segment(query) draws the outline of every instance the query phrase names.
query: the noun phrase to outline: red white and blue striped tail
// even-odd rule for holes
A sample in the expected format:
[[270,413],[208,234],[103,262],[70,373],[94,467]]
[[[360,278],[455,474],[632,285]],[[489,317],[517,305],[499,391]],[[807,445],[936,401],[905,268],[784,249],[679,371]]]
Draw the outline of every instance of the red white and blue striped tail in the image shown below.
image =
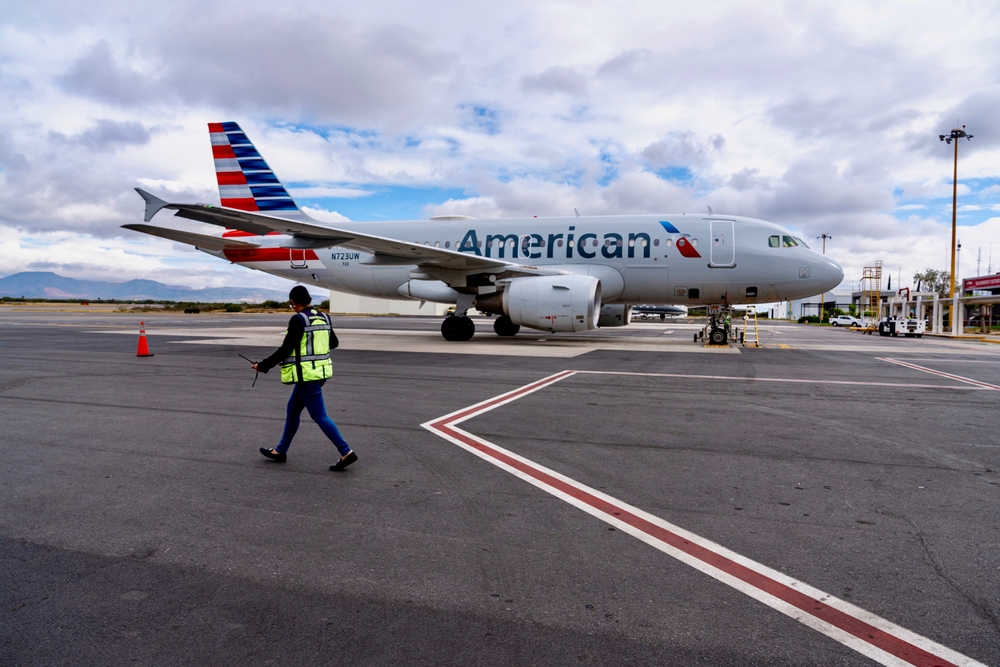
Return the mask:
[[236,122],[208,123],[222,206],[248,211],[257,211],[281,217],[296,218],[306,217],[273,172]]

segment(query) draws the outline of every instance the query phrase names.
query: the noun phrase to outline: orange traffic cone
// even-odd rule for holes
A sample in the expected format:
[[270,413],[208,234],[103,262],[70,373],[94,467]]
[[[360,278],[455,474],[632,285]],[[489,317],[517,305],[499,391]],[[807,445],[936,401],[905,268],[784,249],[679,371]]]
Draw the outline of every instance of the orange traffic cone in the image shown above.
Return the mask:
[[144,326],[144,322],[140,322],[140,332],[138,341],[137,356],[140,357],[148,357],[155,356],[149,352]]

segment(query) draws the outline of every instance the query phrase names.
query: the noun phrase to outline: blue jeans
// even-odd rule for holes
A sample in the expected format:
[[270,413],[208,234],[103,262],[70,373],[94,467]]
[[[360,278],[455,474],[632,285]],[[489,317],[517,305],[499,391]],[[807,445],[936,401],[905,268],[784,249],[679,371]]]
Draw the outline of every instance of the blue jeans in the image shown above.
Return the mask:
[[342,436],[336,424],[327,414],[322,393],[322,387],[326,380],[295,384],[287,405],[286,421],[283,434],[279,443],[275,449],[280,453],[286,453],[300,424],[300,415],[304,407],[308,410],[310,416],[319,426],[322,431],[336,446],[342,457],[352,450]]

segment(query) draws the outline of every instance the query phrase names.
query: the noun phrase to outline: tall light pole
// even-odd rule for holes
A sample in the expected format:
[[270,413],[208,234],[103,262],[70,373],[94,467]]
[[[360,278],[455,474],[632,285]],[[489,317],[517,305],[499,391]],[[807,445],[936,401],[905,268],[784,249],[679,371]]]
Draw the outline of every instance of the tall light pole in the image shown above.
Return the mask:
[[955,295],[956,269],[957,217],[957,172],[958,150],[959,138],[965,138],[970,141],[973,136],[965,132],[965,126],[960,127],[952,130],[949,135],[939,135],[939,139],[949,144],[954,143],[953,199],[951,258],[951,264],[950,287],[949,298],[953,299]]
[[[958,239],[956,249],[957,250],[956,257],[956,280],[960,274],[960,253],[962,246],[960,239]],[[960,289],[961,292],[961,286]]]
[[[824,319],[825,311],[825,292],[821,294],[820,322],[821,325]],[[823,233],[816,239],[822,239],[822,252],[825,256],[825,248],[827,239],[832,239],[832,236],[827,233]]]

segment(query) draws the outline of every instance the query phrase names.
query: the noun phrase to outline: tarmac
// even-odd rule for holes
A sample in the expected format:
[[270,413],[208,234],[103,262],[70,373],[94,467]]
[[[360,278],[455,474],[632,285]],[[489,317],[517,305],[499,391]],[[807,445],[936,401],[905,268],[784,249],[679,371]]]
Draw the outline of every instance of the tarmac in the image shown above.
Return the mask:
[[[333,354],[336,376],[325,385],[326,406],[361,460],[342,474],[327,470],[337,452],[306,417],[283,465],[259,456],[280,437],[288,391],[274,371],[257,379],[238,352],[257,360],[278,346],[287,315],[37,312],[0,306],[0,558],[0,665],[950,665],[1000,665],[1000,346],[939,338],[880,338],[840,329],[761,321],[761,348],[712,348],[693,342],[695,323],[647,322],[575,335],[526,332],[501,340],[484,318],[467,344],[443,341],[437,318],[333,318],[341,346]],[[135,357],[139,320],[144,320],[153,358]]]

